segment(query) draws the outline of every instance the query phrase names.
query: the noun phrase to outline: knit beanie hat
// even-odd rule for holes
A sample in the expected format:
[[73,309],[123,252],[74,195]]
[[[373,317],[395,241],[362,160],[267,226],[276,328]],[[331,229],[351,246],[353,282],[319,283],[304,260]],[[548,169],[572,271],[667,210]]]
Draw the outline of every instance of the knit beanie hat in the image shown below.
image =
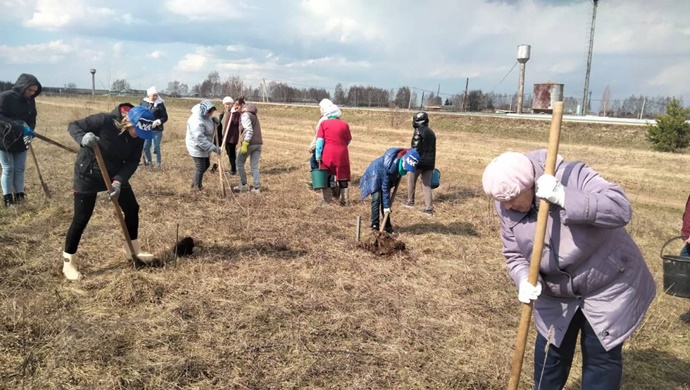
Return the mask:
[[147,96],[152,96],[150,95],[158,94],[157,88],[154,86],[152,86],[147,89]]
[[234,103],[234,102],[233,98],[229,96],[225,96],[222,101],[223,104],[230,104]]
[[521,153],[513,152],[505,152],[490,162],[485,169],[482,180],[485,193],[490,196],[499,201],[508,201],[513,199],[525,189],[533,186],[535,182],[535,176],[534,167],[528,157]]

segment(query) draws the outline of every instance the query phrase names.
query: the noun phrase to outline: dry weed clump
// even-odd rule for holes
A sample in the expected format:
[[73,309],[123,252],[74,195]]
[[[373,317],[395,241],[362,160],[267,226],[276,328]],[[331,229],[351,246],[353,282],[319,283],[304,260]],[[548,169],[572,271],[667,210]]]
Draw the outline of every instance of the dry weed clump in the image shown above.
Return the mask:
[[[434,191],[434,216],[428,219],[417,209],[395,208],[394,226],[406,248],[386,257],[360,248],[355,240],[355,220],[369,218],[369,199],[360,202],[356,182],[369,163],[388,147],[409,145],[412,130],[405,124],[413,113],[343,109],[354,135],[350,150],[353,179],[350,207],[318,206],[320,195],[303,184],[309,180],[308,148],[319,108],[263,104],[259,111],[264,131],[261,194],[235,193],[219,199],[219,174],[206,174],[203,192],[190,191],[193,163],[184,146],[185,123],[194,100],[166,99],[170,117],[163,139],[163,168],[138,170],[131,181],[141,208],[139,238],[144,249],[155,254],[163,267],[135,270],[122,251],[123,236],[110,204],[99,200],[78,252],[85,280],[69,284],[60,273],[60,254],[72,214],[71,182],[74,156],[37,139],[33,144],[42,173],[54,197],[45,201],[32,163],[27,164],[28,205],[0,211],[0,388],[73,389],[247,389],[320,388],[375,389],[404,388],[465,389],[498,389],[506,387],[520,311],[515,289],[506,273],[494,210],[481,188],[481,171],[491,159],[505,150],[526,151],[545,147],[548,122],[431,113],[431,125],[439,139],[437,164],[444,176],[440,187]],[[684,154],[665,155],[645,150],[639,134],[645,130],[627,126],[565,123],[560,152],[567,159],[585,161],[609,180],[622,184],[633,205],[634,217],[628,228],[643,252],[660,287],[663,273],[659,250],[665,240],[677,234],[690,180],[681,170],[690,163]],[[683,389],[690,383],[690,328],[677,319],[689,307],[688,301],[662,293],[661,288],[640,330],[625,344],[624,389]],[[66,145],[77,146],[66,132],[67,122],[100,111],[111,111],[118,99],[41,97],[38,102],[38,132]],[[175,244],[187,236],[196,243],[191,256],[174,255]],[[520,388],[532,388],[529,346]],[[576,359],[567,388],[578,389],[581,362]],[[228,176],[230,186],[239,184],[238,176]],[[396,204],[407,195],[401,186]]]

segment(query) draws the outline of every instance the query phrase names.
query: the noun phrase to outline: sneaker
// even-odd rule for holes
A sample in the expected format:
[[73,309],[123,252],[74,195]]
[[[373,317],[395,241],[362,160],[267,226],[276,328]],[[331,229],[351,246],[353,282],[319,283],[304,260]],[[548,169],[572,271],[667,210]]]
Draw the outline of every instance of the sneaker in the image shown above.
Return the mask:
[[241,184],[241,185],[233,187],[233,191],[238,192],[242,192],[249,191],[249,187],[248,184]]
[[252,193],[256,194],[260,194],[261,191],[260,188],[253,188],[249,191]]
[[414,201],[402,201],[401,204],[403,206],[409,208],[414,208]]
[[423,213],[426,216],[431,217],[433,214],[433,210],[424,210]]
[[377,231],[381,230],[380,229],[379,225],[375,224],[374,224],[370,226],[371,229]]
[[391,227],[387,228],[385,228],[384,231],[389,234],[392,235],[397,235],[397,231],[396,231]]

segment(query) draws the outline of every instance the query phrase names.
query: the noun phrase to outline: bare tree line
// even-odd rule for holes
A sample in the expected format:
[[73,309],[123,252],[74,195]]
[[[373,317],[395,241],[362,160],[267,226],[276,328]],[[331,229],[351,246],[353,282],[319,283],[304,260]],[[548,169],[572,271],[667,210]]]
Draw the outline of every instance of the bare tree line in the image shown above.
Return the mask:
[[[395,107],[403,109],[419,109],[424,107],[449,111],[490,112],[497,110],[516,111],[517,95],[485,92],[480,89],[468,91],[467,96],[463,93],[453,94],[436,94],[432,91],[424,91],[408,86],[403,86],[397,89],[384,89],[372,86],[354,85],[346,88],[338,82],[332,93],[325,88],[309,87],[300,88],[285,82],[276,81],[262,82],[257,86],[252,86],[237,76],[232,76],[222,79],[217,71],[212,71],[203,82],[191,86],[176,80],[168,82],[167,87],[163,92],[168,96],[177,97],[192,96],[206,98],[221,98],[225,96],[244,96],[255,101],[314,104],[325,98],[332,99],[337,105],[357,107]],[[602,94],[601,99],[588,99],[587,113],[591,115],[631,118],[653,118],[663,113],[673,97],[657,96],[632,95],[624,99],[612,99],[611,88],[607,85]],[[575,114],[580,108],[581,98],[564,97],[564,112]],[[44,88],[45,93],[76,93],[76,84],[68,83],[62,88]],[[130,91],[130,84],[124,79],[118,79],[111,84],[111,91]],[[526,94],[523,100],[523,112],[529,112],[533,103],[532,94]],[[0,91],[12,88],[14,84],[8,81],[0,81]],[[422,93],[420,97],[418,91]]]

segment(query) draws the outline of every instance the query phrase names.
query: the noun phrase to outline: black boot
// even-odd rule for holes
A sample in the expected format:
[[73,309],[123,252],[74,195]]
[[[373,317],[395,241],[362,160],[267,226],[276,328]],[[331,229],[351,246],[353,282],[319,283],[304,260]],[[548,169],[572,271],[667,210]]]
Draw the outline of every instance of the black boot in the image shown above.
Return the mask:
[[25,193],[23,192],[19,192],[21,193],[16,193],[14,196],[14,202],[15,204],[19,204],[24,203],[25,199]]
[[4,195],[4,203],[5,207],[9,207],[13,205],[14,205],[14,195],[12,194],[6,194],[8,195]]

